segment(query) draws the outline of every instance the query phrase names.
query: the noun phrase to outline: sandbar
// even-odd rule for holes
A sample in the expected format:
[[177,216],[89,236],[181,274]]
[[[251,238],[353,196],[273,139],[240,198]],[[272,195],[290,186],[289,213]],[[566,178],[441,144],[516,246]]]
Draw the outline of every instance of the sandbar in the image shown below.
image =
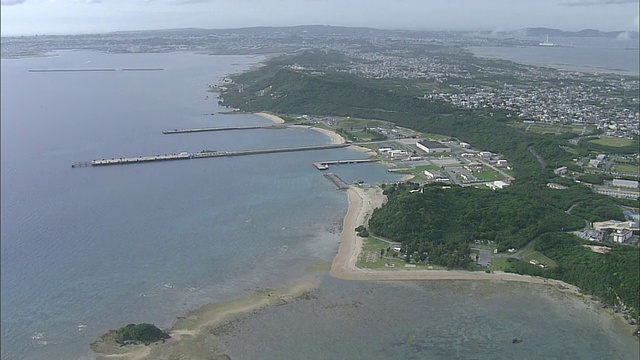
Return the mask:
[[313,280],[304,280],[284,288],[259,290],[239,299],[224,302],[207,304],[179,318],[168,332],[171,337],[165,342],[147,346],[141,345],[131,345],[122,347],[113,340],[104,336],[90,346],[97,354],[96,359],[101,360],[113,359],[136,360],[149,358],[158,359],[188,358],[193,359],[229,359],[224,353],[212,353],[212,349],[204,345],[203,337],[209,334],[222,334],[226,333],[225,324],[231,321],[236,315],[252,313],[264,307],[284,305],[300,298],[317,287],[317,282]]

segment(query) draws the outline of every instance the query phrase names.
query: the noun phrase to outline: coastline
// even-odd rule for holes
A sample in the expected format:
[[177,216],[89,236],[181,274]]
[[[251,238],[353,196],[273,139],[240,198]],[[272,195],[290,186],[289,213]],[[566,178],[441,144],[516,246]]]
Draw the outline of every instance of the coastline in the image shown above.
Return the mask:
[[[263,308],[271,306],[281,306],[305,297],[309,292],[317,287],[317,282],[313,280],[303,280],[299,282],[279,289],[262,289],[240,298],[224,302],[208,304],[189,312],[184,316],[179,317],[168,332],[171,337],[165,342],[147,346],[143,345],[136,345],[123,347],[105,335],[90,345],[96,356],[96,360],[104,360],[116,358],[126,360],[139,360],[149,358],[196,358],[229,359],[222,351],[212,354],[211,348],[204,348],[202,344],[204,336],[211,334],[222,335],[228,332],[226,325],[233,321],[235,316],[253,313]],[[218,349],[220,344],[215,344],[214,348]]]
[[[467,49],[477,57],[481,57],[494,60],[504,60],[527,66],[531,66],[543,68],[548,68],[561,71],[580,72],[591,74],[600,74],[619,75],[637,78],[640,74],[634,71],[623,69],[600,67],[593,65],[573,65],[562,63],[534,62],[536,61],[514,60],[503,54],[492,50],[506,48],[497,46],[491,47],[477,46],[467,47]],[[537,48],[534,46],[529,46],[532,48]]]
[[[633,329],[624,319],[621,313],[614,313],[608,309],[603,309],[600,302],[582,293],[578,287],[558,280],[501,272],[487,273],[478,271],[405,269],[400,268],[376,270],[359,268],[356,263],[363,246],[363,238],[356,235],[355,228],[360,225],[366,225],[374,210],[386,203],[387,199],[379,186],[351,186],[347,189],[348,207],[343,220],[339,249],[330,266],[329,275],[335,278],[348,281],[417,281],[440,280],[462,280],[505,281],[544,285],[549,289],[568,296],[573,296],[580,299],[595,312],[612,317],[623,325]],[[164,343],[151,346],[136,345],[129,347],[121,347],[113,341],[106,341],[102,338],[91,345],[98,360],[117,358],[127,360],[138,360],[150,358],[171,358],[171,356],[186,355],[196,358],[208,356],[217,359],[228,359],[227,355],[221,352],[211,355],[211,349],[204,349],[201,345],[205,335],[211,334],[222,335],[228,333],[230,324],[239,316],[247,316],[265,307],[285,305],[304,297],[319,286],[316,281],[301,281],[283,288],[259,290],[240,298],[224,302],[207,304],[190,312],[186,315],[179,317],[168,331],[171,337]],[[319,131],[332,138],[332,144],[344,139],[331,130],[316,128],[311,126],[299,125],[299,127]],[[372,150],[362,147],[354,147],[358,150],[367,152]],[[221,344],[216,344],[215,349],[221,349]]]
[[332,145],[333,144],[343,144],[346,142],[344,138],[342,136],[335,132],[327,129],[316,127],[308,125],[292,125],[291,127],[307,129],[315,131],[323,134],[329,137],[330,137]]
[[[291,127],[308,129],[319,132],[331,138],[331,144],[344,144],[346,141],[342,136],[335,132],[327,129],[312,126],[308,125],[291,125]],[[277,124],[284,124],[285,120],[280,117],[276,115],[264,112],[258,112],[253,114],[269,120]],[[367,151],[370,149],[366,149]]]
[[253,114],[269,120],[272,121],[277,124],[284,124],[285,122],[286,121],[278,116],[264,112],[258,112]]
[[476,272],[461,270],[434,270],[393,268],[376,270],[359,268],[356,264],[363,246],[363,239],[356,234],[355,228],[361,225],[366,225],[375,208],[382,206],[387,200],[378,186],[366,188],[351,186],[347,189],[349,202],[348,209],[343,221],[343,225],[338,253],[331,264],[330,275],[335,278],[343,280],[370,281],[414,281],[437,280],[471,280],[519,282],[546,286],[568,295],[574,296],[581,299],[596,312],[609,315],[633,332],[637,327],[628,323],[621,312],[615,313],[610,308],[605,309],[600,301],[593,297],[585,294],[577,286],[558,280],[526,275],[522,275],[497,271],[492,273]]
[[345,280],[382,280],[386,281],[401,280],[489,280],[512,281],[551,285],[555,285],[577,294],[581,293],[578,287],[558,280],[501,272],[496,272],[489,274],[480,271],[476,272],[461,270],[433,270],[411,269],[388,269],[378,270],[358,268],[355,264],[362,249],[363,239],[356,234],[355,228],[361,225],[365,225],[375,209],[386,202],[386,198],[379,187],[361,188],[352,186],[347,190],[349,199],[349,207],[343,222],[343,228],[340,239],[341,243],[337,254],[332,264],[330,273],[333,277]]

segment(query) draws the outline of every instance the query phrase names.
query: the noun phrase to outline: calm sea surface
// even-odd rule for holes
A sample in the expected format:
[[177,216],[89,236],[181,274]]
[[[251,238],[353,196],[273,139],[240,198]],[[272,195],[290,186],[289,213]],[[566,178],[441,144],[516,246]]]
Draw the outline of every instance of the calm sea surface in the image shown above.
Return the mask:
[[[597,313],[580,299],[560,293],[555,289],[520,283],[457,281],[393,282],[347,282],[327,278],[319,289],[306,298],[285,306],[267,308],[249,317],[242,317],[224,329],[228,332],[223,341],[226,353],[233,359],[426,359],[439,360],[462,359],[574,359],[579,360],[626,359],[635,360],[639,357],[638,343],[611,318]],[[521,343],[513,343],[514,338],[522,339]]]
[[[331,261],[339,242],[334,235],[346,209],[347,198],[312,166],[312,161],[367,157],[361,153],[345,149],[92,168],[71,168],[71,162],[101,158],[185,151],[255,149],[330,143],[328,136],[302,129],[236,131],[162,136],[161,130],[186,127],[270,124],[268,120],[252,115],[202,115],[220,111],[214,95],[204,91],[223,76],[250,67],[262,58],[241,56],[208,56],[183,53],[120,55],[85,52],[61,52],[55,57],[2,61],[2,228],[2,359],[72,359],[88,354],[88,345],[107,330],[133,322],[150,322],[169,327],[176,316],[207,302],[228,299],[254,287],[275,285],[292,280],[310,262]],[[348,165],[331,169],[348,181],[363,180],[374,182],[397,180],[382,165],[358,165],[358,177]],[[145,68],[164,68],[166,70],[138,72],[29,73],[28,69],[83,68]]]
[[[235,131],[162,136],[161,130],[186,127],[270,124],[267,120],[251,115],[202,115],[222,111],[205,88],[225,75],[248,68],[262,58],[241,56],[209,56],[190,54],[103,54],[91,52],[61,52],[55,57],[2,61],[1,152],[1,289],[2,359],[76,359],[90,356],[89,344],[107,330],[130,323],[151,322],[168,328],[177,316],[206,303],[230,299],[259,287],[277,286],[297,279],[309,263],[330,262],[338,246],[337,230],[348,205],[345,193],[337,191],[311,164],[319,160],[366,157],[361,153],[347,149],[72,169],[71,162],[99,158],[185,151],[253,149],[329,143],[327,136],[304,129]],[[508,285],[450,283],[375,283],[347,282],[326,278],[314,295],[318,298],[267,310],[245,320],[250,327],[227,341],[229,353],[236,358],[343,358],[345,353],[376,358],[510,358],[516,355],[533,354],[529,358],[637,358],[637,342],[619,326],[572,301]],[[374,182],[398,180],[378,164],[331,167],[346,180]],[[78,68],[144,68],[165,68],[161,71],[131,72],[29,73],[29,69]],[[525,339],[520,349],[502,344],[517,336]],[[441,349],[433,356],[425,349]],[[469,356],[476,347],[481,354]],[[266,346],[274,351],[260,353]]]
[[[523,47],[474,47],[470,49],[476,55],[513,61],[520,63],[594,72],[608,72],[634,76],[638,76],[640,63],[637,39],[633,40],[624,38],[614,39],[592,38],[550,38],[549,41],[560,46],[554,47],[535,46]],[[546,39],[533,39],[541,42]]]

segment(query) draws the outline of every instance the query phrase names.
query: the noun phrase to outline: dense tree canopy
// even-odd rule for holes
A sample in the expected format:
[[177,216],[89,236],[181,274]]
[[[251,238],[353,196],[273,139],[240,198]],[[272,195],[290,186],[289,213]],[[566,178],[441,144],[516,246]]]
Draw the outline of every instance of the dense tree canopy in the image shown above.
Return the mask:
[[128,342],[140,342],[145,344],[149,344],[155,342],[168,338],[168,335],[163,331],[154,325],[146,323],[141,323],[139,324],[129,324],[115,331],[114,336],[115,340],[119,343],[124,344]]

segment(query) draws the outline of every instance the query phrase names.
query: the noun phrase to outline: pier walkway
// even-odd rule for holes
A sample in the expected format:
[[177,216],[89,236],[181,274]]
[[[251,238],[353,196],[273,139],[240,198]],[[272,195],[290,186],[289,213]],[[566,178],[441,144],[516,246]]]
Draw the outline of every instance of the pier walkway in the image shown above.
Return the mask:
[[186,133],[205,132],[222,131],[239,130],[262,129],[282,129],[288,127],[284,125],[257,125],[255,126],[244,126],[222,127],[215,127],[197,128],[181,129],[165,130],[161,132],[164,134],[179,134]]
[[99,159],[83,162],[75,162],[71,164],[72,168],[81,167],[130,164],[159,161],[181,160],[185,160],[201,158],[231,156],[241,156],[261,154],[289,152],[306,151],[342,148],[350,146],[348,144],[331,144],[325,145],[269,149],[250,150],[228,151],[220,151],[204,150],[194,153],[183,152],[171,154],[145,156],[112,158],[106,159]]
[[329,165],[344,164],[351,164],[364,163],[377,162],[381,160],[379,159],[351,159],[349,160],[333,160],[317,162],[313,163],[314,166],[319,170],[325,170],[329,168]]

